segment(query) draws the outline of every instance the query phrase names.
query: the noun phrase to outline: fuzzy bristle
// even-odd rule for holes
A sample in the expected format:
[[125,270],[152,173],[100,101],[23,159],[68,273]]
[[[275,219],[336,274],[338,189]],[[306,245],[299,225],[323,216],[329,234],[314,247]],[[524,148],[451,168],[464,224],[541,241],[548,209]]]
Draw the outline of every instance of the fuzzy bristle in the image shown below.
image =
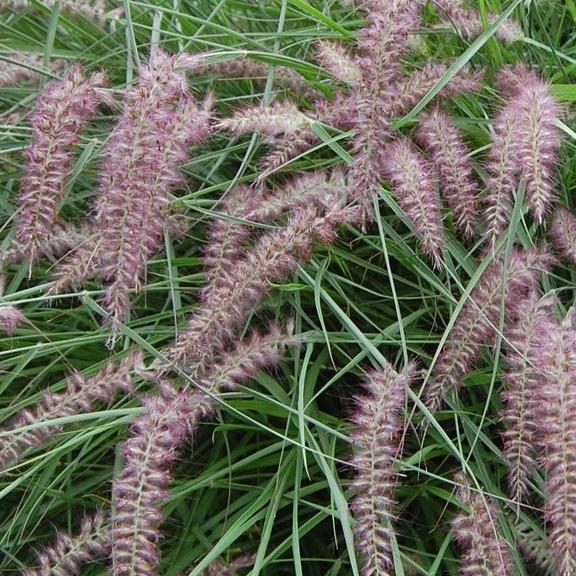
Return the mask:
[[408,139],[401,138],[395,141],[387,149],[387,157],[385,163],[385,172],[392,185],[394,197],[412,224],[421,242],[422,249],[439,269],[442,265],[442,254],[445,242],[441,214],[440,203],[431,169],[423,157],[417,152]]
[[391,542],[392,524],[395,514],[396,502],[393,495],[398,479],[396,463],[402,452],[400,441],[403,428],[403,410],[407,396],[407,391],[415,372],[414,366],[410,365],[401,373],[397,373],[390,366],[369,373],[365,384],[366,394],[356,398],[356,407],[353,417],[354,426],[351,436],[356,450],[352,462],[356,473],[351,485],[355,495],[350,508],[356,521],[354,529],[356,547],[362,558],[361,576],[373,576],[393,574],[393,560]]
[[81,413],[88,413],[94,410],[96,402],[109,403],[118,392],[128,394],[132,392],[131,372],[142,365],[142,355],[139,351],[130,354],[118,364],[110,362],[101,370],[93,376],[83,376],[75,372],[68,379],[66,389],[59,393],[46,392],[42,394],[36,406],[22,410],[1,431],[8,433],[0,437],[0,472],[22,459],[26,450],[38,448],[63,429],[63,425],[39,427],[20,433],[19,428]]
[[38,567],[24,569],[21,576],[76,576],[82,573],[84,564],[91,562],[98,558],[103,559],[109,554],[111,547],[111,535],[106,516],[100,512],[92,516],[83,519],[80,532],[76,537],[59,531],[55,544],[51,547],[47,547],[37,555]]
[[576,308],[571,308],[563,320],[550,328],[544,345],[543,358],[544,381],[538,392],[537,401],[539,409],[534,436],[544,451],[545,485],[545,496],[544,509],[547,525],[548,538],[559,576],[570,576],[576,573],[576,372]]
[[502,397],[504,408],[501,415],[505,424],[503,457],[508,465],[508,481],[511,498],[518,503],[526,496],[528,479],[531,473],[536,467],[536,444],[534,434],[538,417],[539,389],[544,380],[543,359],[544,345],[552,327],[551,300],[547,298],[541,299],[539,292],[533,292],[518,308],[516,321],[510,322],[505,327],[504,334],[506,341],[505,371],[503,377],[505,388]]
[[466,145],[459,131],[454,125],[447,114],[438,109],[422,117],[417,134],[417,138],[420,144],[429,151],[433,164],[439,176],[441,191],[453,216],[455,228],[466,238],[471,238],[474,234],[474,228],[478,219],[478,187],[474,179],[472,166],[468,158]]
[[500,316],[500,308],[504,305],[505,317],[514,322],[521,303],[537,286],[541,274],[550,264],[550,257],[547,252],[540,250],[524,251],[516,248],[511,254],[506,266],[506,258],[502,256],[487,268],[479,279],[462,309],[438,358],[425,394],[425,403],[433,411],[439,408],[450,390],[460,388],[463,377],[470,371],[477,360],[483,347],[491,344],[494,340]]
[[65,74],[63,79],[50,82],[39,97],[32,120],[32,141],[25,154],[27,160],[18,197],[19,207],[16,225],[16,238],[21,248],[28,252],[28,257],[31,262],[35,260],[41,243],[53,235],[57,216],[63,196],[65,182],[74,160],[73,147],[78,141],[83,127],[94,115],[99,104],[108,99],[102,89],[107,81],[104,73],[97,73],[86,78],[78,65],[73,65]]
[[465,576],[513,576],[512,569],[513,565],[509,545],[498,535],[497,512],[488,495],[470,489],[467,479],[462,473],[455,477],[455,482],[460,485],[457,490],[456,497],[461,507],[467,509],[458,514],[452,521],[452,530],[456,539],[465,552],[460,561],[460,575]]

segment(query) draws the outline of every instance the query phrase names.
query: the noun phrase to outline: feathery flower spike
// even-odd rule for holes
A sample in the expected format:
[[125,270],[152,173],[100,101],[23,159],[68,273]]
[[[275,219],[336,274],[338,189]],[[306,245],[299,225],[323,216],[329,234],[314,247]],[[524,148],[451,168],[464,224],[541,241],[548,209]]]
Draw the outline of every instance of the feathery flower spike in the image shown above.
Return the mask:
[[336,43],[332,42],[319,41],[317,44],[317,58],[321,66],[337,79],[346,84],[352,86],[357,84],[362,79],[362,72],[355,60],[344,47]]
[[[116,576],[154,576],[159,559],[156,543],[160,536],[158,528],[163,518],[159,507],[166,499],[170,478],[170,468],[178,456],[178,450],[186,438],[195,430],[197,422],[193,420],[192,404],[201,405],[203,397],[185,392],[179,392],[168,383],[162,383],[159,395],[146,397],[143,401],[146,411],[132,425],[132,435],[125,443],[122,450],[125,464],[113,483],[112,540],[112,573]],[[209,406],[204,412],[209,413]]]
[[560,254],[567,261],[576,266],[576,215],[566,208],[562,206],[558,206],[555,210],[551,218],[550,231],[550,237],[555,248]]
[[126,441],[123,450],[125,465],[113,483],[114,506],[113,511],[113,550],[112,555],[114,576],[155,576],[159,557],[156,544],[160,537],[159,527],[162,520],[161,505],[165,502],[170,481],[170,469],[177,456],[177,452],[186,438],[194,434],[200,420],[210,414],[215,409],[215,401],[210,395],[228,389],[249,378],[262,368],[278,361],[280,357],[280,348],[287,340],[286,335],[274,327],[269,334],[264,336],[254,334],[241,343],[233,350],[226,353],[198,377],[199,392],[177,391],[168,382],[161,385],[160,395],[144,398],[146,413],[137,419],[132,426],[133,436]]
[[491,502],[488,495],[483,496],[479,493],[470,489],[466,477],[462,474],[458,474],[455,479],[456,484],[460,484],[456,492],[456,497],[462,507],[468,509],[459,513],[452,521],[452,530],[457,541],[465,551],[460,561],[460,573],[464,576],[512,576],[513,565],[508,544],[497,535],[497,511]]
[[38,554],[38,567],[23,570],[22,576],[75,576],[80,575],[84,564],[97,558],[103,558],[109,554],[111,547],[110,531],[109,526],[105,523],[106,519],[103,513],[99,512],[91,517],[87,517],[82,521],[80,533],[74,536],[59,532],[54,546],[47,548]]
[[18,198],[19,207],[16,228],[16,237],[23,250],[27,250],[31,263],[36,258],[40,243],[54,233],[55,224],[63,194],[65,179],[72,166],[74,155],[72,149],[79,139],[84,124],[94,116],[98,104],[105,100],[109,101],[102,89],[107,79],[102,72],[86,77],[77,65],[73,65],[65,74],[62,80],[50,82],[39,98],[32,121],[32,142],[25,153],[27,161]]
[[517,108],[510,99],[498,114],[494,122],[494,135],[487,161],[486,169],[488,173],[488,192],[484,199],[484,205],[486,226],[485,237],[492,249],[497,241],[508,225],[512,208],[513,194],[518,184],[518,169],[516,153]]
[[[53,235],[49,238],[38,244],[38,255],[48,258],[53,261],[59,258],[64,257],[86,241],[90,233],[88,227],[83,225],[76,227],[69,224],[56,223]],[[14,242],[6,251],[0,254],[0,266],[10,263],[19,262],[28,258],[28,253],[22,249],[18,242]]]
[[[207,72],[221,76],[224,80],[233,79],[244,79],[266,81],[270,72],[270,64],[253,59],[241,53],[237,56],[229,59],[212,62],[204,61],[194,69],[194,73],[203,73]],[[287,89],[304,98],[309,98],[318,95],[315,89],[299,74],[290,68],[282,66],[274,66],[275,73],[274,82],[274,86]]]
[[329,243],[336,238],[335,227],[358,217],[353,209],[336,206],[321,216],[315,208],[298,209],[294,212],[286,225],[262,237],[229,274],[227,280],[209,294],[204,294],[205,304],[192,315],[185,330],[174,344],[165,354],[171,362],[179,366],[195,364],[200,367],[233,337],[236,326],[243,321],[246,315],[270,290],[270,282],[282,280],[294,270],[298,262],[308,259],[314,242]]
[[552,255],[541,249],[525,251],[516,249],[512,251],[505,269],[505,256],[501,257],[486,269],[476,284],[453,326],[450,335],[443,348],[434,367],[431,379],[424,394],[424,401],[431,411],[437,410],[442,404],[449,390],[460,388],[463,376],[467,374],[477,360],[484,345],[491,345],[495,336],[494,327],[498,325],[501,304],[505,307],[506,319],[514,320],[521,304],[533,290],[537,288],[541,273],[551,265]]
[[[386,105],[386,113],[393,116],[400,116],[409,112],[437,83],[451,66],[447,63],[426,63],[422,68],[415,70],[406,78],[399,80],[395,89],[395,94]],[[470,92],[479,92],[482,88],[482,80],[484,76],[484,70],[471,70],[466,66],[437,94],[436,99],[441,100],[452,98],[458,95]]]
[[543,382],[543,345],[552,329],[551,310],[552,301],[548,298],[541,298],[539,292],[532,292],[526,301],[519,306],[516,322],[510,322],[505,328],[506,348],[504,380],[505,390],[502,394],[504,408],[501,415],[505,424],[503,457],[508,466],[508,482],[511,496],[514,501],[520,503],[527,493],[527,481],[532,470],[536,468],[535,453],[536,443],[534,433],[538,418],[539,400],[539,390]]
[[570,576],[576,573],[576,329],[576,308],[571,308],[561,323],[551,327],[545,343],[543,356],[545,376],[544,385],[540,388],[539,401],[541,408],[537,423],[535,436],[544,450],[545,486],[545,496],[544,509],[548,533],[548,538],[559,576]]
[[478,220],[477,201],[478,187],[473,177],[473,170],[468,158],[466,145],[459,131],[453,124],[448,115],[438,108],[422,117],[417,134],[417,138],[420,144],[429,151],[434,166],[439,176],[441,186],[441,190],[453,216],[456,229],[467,238],[472,238],[474,233],[474,226]]
[[526,196],[535,220],[541,224],[553,197],[553,173],[557,158],[557,151],[560,145],[560,133],[555,124],[561,114],[560,108],[551,93],[549,85],[536,74],[529,74],[518,79],[518,85],[511,102],[515,109],[516,124],[515,129],[515,157],[520,172],[526,182]]
[[352,462],[356,472],[351,486],[356,495],[351,504],[352,514],[356,521],[354,529],[356,547],[362,558],[361,576],[393,575],[393,558],[390,540],[395,507],[394,492],[398,479],[396,462],[401,456],[400,441],[403,429],[403,419],[402,410],[405,404],[407,390],[414,376],[415,367],[411,365],[398,375],[390,366],[369,373],[365,385],[367,395],[356,397],[356,409],[353,416],[354,428],[351,435],[356,450]]
[[[439,16],[443,19],[447,20],[455,29],[458,34],[467,39],[471,39],[480,35],[484,29],[480,15],[477,10],[470,10],[466,9],[462,0],[434,0],[434,4],[438,9]],[[494,36],[503,42],[510,44],[524,39],[524,35],[519,24],[513,20],[509,19],[500,25]],[[487,15],[489,24],[491,24],[497,19],[497,15],[491,13]]]
[[431,170],[425,160],[415,149],[407,138],[399,138],[386,148],[387,155],[384,165],[385,172],[392,185],[394,197],[413,225],[417,235],[421,242],[423,251],[431,258],[435,266],[440,268],[442,264],[442,253],[445,241],[443,233],[440,204]]
[[147,65],[140,68],[140,84],[126,93],[123,114],[110,138],[105,154],[101,179],[101,193],[96,206],[95,229],[99,236],[99,258],[103,279],[110,284],[103,301],[113,325],[123,320],[129,306],[128,291],[139,287],[140,276],[150,255],[158,250],[166,220],[167,192],[182,180],[177,167],[185,161],[189,145],[200,141],[208,135],[211,100],[201,109],[192,97],[187,94],[183,76],[175,70],[180,60],[159,50],[154,50]]
[[10,335],[14,332],[19,325],[23,323],[26,319],[23,313],[15,306],[7,304],[0,304],[0,332]]
[[142,356],[139,351],[130,354],[117,365],[111,362],[95,375],[86,377],[76,373],[69,376],[65,391],[58,393],[44,392],[35,407],[23,409],[1,430],[7,433],[0,437],[0,472],[21,460],[26,450],[38,448],[63,429],[62,425],[41,427],[19,432],[20,428],[54,419],[93,411],[95,402],[109,403],[118,392],[129,394],[132,390],[132,381],[130,375],[134,370],[139,370],[142,365]]
[[[26,321],[24,314],[15,306],[10,304],[4,304],[0,303],[0,332],[10,335],[14,332],[19,325]],[[4,293],[5,285],[5,278],[0,275],[0,299]]]
[[268,136],[275,137],[282,135],[291,135],[311,122],[295,105],[289,102],[275,102],[269,106],[249,107],[236,112],[230,117],[220,120],[215,127],[220,130],[230,130],[235,136],[255,132]]
[[[210,291],[227,277],[237,262],[241,259],[245,248],[245,244],[252,232],[251,227],[247,224],[224,218],[213,218],[213,221],[207,233],[207,243],[202,260],[205,270],[207,285],[203,292],[209,296]],[[240,185],[231,190],[218,208],[231,217],[247,219],[258,204],[261,196],[248,186]],[[203,295],[201,300],[205,300]]]

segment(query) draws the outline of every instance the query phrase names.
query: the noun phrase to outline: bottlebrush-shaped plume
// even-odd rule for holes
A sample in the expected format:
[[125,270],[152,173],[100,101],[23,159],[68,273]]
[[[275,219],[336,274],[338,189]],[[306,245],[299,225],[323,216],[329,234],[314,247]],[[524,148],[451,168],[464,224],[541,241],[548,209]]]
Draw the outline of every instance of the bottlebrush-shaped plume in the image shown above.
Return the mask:
[[544,359],[545,381],[539,392],[540,413],[538,418],[535,437],[539,440],[544,452],[545,484],[545,496],[544,509],[549,541],[559,576],[569,576],[576,573],[576,332],[576,308],[571,308],[562,322],[552,327],[546,340],[544,350]]
[[[484,29],[480,14],[477,10],[466,10],[463,0],[434,0],[433,4],[437,9],[439,17],[448,21],[455,29],[458,34],[463,37],[468,39],[472,39],[480,35]],[[524,39],[524,35],[519,24],[513,20],[509,19],[500,25],[494,36],[503,42],[510,44]],[[498,15],[490,13],[486,16],[490,25],[497,19]]]
[[10,335],[14,332],[19,325],[26,321],[24,314],[15,306],[7,304],[0,304],[0,332]]
[[552,326],[551,306],[553,302],[548,298],[541,298],[540,292],[533,292],[519,307],[516,321],[509,323],[504,332],[506,341],[505,370],[503,376],[505,390],[502,394],[504,408],[501,415],[505,424],[503,457],[508,467],[508,482],[511,498],[519,504],[527,494],[527,483],[531,473],[536,467],[536,447],[535,430],[537,425],[539,405],[539,390],[544,380],[543,360],[544,354],[544,344],[547,340]]
[[[270,222],[286,212],[312,205],[327,209],[331,203],[345,200],[348,190],[344,176],[340,170],[334,170],[329,176],[323,171],[317,171],[297,176],[283,185],[271,190],[255,190],[247,186],[239,185],[228,194],[222,203],[223,211],[233,217],[255,222]],[[224,218],[216,218],[208,232],[208,244],[205,250],[203,261],[208,282],[203,294],[209,295],[221,281],[225,281],[234,267],[248,249],[247,242],[253,231],[249,224]]]
[[[197,423],[193,418],[192,403],[202,406],[202,396],[178,391],[167,382],[160,387],[160,394],[148,397],[143,400],[146,412],[132,424],[132,435],[124,444],[122,451],[125,464],[113,482],[112,541],[112,573],[116,576],[155,576],[159,557],[156,542],[160,539],[159,528],[162,518],[159,507],[167,499],[167,489],[171,480],[170,469],[178,455],[178,450],[186,438],[195,430]],[[204,412],[209,413],[210,407],[206,406]]]
[[535,220],[540,223],[545,215],[553,197],[554,184],[553,180],[554,168],[557,162],[557,152],[560,145],[560,132],[556,125],[561,115],[561,110],[551,93],[548,83],[535,74],[522,75],[523,67],[521,67],[517,87],[512,96],[510,105],[514,108],[516,122],[514,135],[516,163],[521,175],[526,180],[526,196]]
[[[236,57],[224,60],[214,62],[210,62],[206,60],[194,69],[195,73],[206,73],[206,72],[220,76],[225,80],[232,79],[247,79],[265,82],[269,76],[272,67],[267,63],[252,59],[245,54],[239,53]],[[305,78],[290,68],[282,66],[274,66],[274,83],[275,87],[285,88],[304,98],[317,96],[316,90],[307,82]]]
[[455,538],[464,551],[460,561],[460,575],[465,576],[513,576],[513,565],[508,543],[498,536],[497,518],[498,514],[488,495],[484,495],[470,489],[467,479],[462,473],[455,477],[455,482],[460,485],[456,492],[456,497],[461,507],[467,509],[458,514],[452,521],[452,530]]
[[352,86],[357,84],[362,79],[362,71],[355,60],[344,47],[334,42],[319,41],[317,44],[317,57],[319,64],[333,76],[337,79],[346,84]]
[[126,441],[123,450],[125,465],[113,483],[113,550],[112,555],[114,576],[155,576],[159,557],[157,543],[160,537],[159,528],[162,520],[161,505],[167,500],[167,490],[171,479],[170,468],[178,456],[178,450],[188,436],[193,435],[200,420],[210,414],[214,409],[216,401],[210,394],[216,394],[221,390],[233,388],[236,384],[253,376],[260,369],[276,362],[280,356],[280,347],[288,338],[280,330],[273,328],[267,336],[254,334],[218,360],[213,362],[198,379],[199,392],[177,391],[167,382],[162,385],[159,395],[149,397],[144,400],[146,412],[133,423],[133,436]]
[[488,191],[484,199],[484,219],[486,223],[485,237],[489,245],[493,248],[497,240],[504,232],[508,225],[512,208],[513,194],[518,185],[518,169],[516,153],[517,108],[510,99],[499,112],[494,122],[494,134],[486,166],[488,174]]
[[[15,331],[18,326],[26,321],[26,317],[24,315],[16,306],[9,304],[0,302],[0,333],[4,333],[10,335]],[[3,295],[5,288],[5,278],[0,275],[0,300]]]
[[351,486],[356,495],[351,504],[352,514],[356,521],[354,529],[356,547],[362,558],[361,574],[365,576],[392,575],[394,566],[391,543],[392,527],[396,504],[394,492],[398,479],[397,461],[403,452],[400,443],[404,427],[402,411],[406,402],[407,392],[415,373],[415,367],[411,364],[400,374],[396,373],[391,366],[369,373],[365,383],[366,395],[356,397],[356,408],[353,418],[354,427],[351,436],[356,451],[352,463],[356,472]]
[[87,517],[82,521],[80,534],[73,536],[60,532],[53,547],[47,548],[38,554],[38,567],[26,569],[22,572],[22,576],[76,576],[81,574],[84,564],[94,561],[94,559],[107,557],[111,549],[111,538],[110,529],[106,522],[106,517],[103,513],[99,512],[93,516]]
[[[203,291],[209,293],[212,287],[225,280],[230,273],[237,261],[241,259],[246,248],[245,244],[252,232],[251,227],[247,224],[223,217],[215,217],[207,233],[207,243],[202,260],[204,266],[207,283],[207,288]],[[221,204],[216,207],[229,216],[236,219],[248,219],[260,200],[260,196],[250,186],[238,185],[231,191],[227,195]]]
[[537,288],[540,275],[552,264],[552,256],[543,249],[526,250],[514,249],[511,254],[508,263],[503,255],[486,269],[474,287],[456,320],[433,369],[432,377],[425,391],[424,401],[432,412],[439,408],[450,390],[460,388],[463,377],[470,371],[477,360],[483,347],[492,344],[496,334],[495,329],[499,323],[501,305],[505,306],[505,318],[512,322],[516,319],[519,307],[532,291]]
[[439,269],[442,265],[442,253],[445,242],[442,223],[440,204],[431,170],[423,156],[418,153],[407,138],[399,138],[386,148],[387,155],[384,165],[385,172],[392,186],[394,196],[399,205],[413,225],[416,233],[421,242],[422,249]]
[[167,193],[182,180],[177,167],[186,160],[188,146],[205,138],[209,131],[211,98],[202,109],[191,96],[186,93],[184,77],[175,69],[183,63],[181,58],[169,55],[159,50],[154,50],[147,65],[141,67],[139,85],[127,91],[122,116],[112,134],[105,152],[100,183],[101,193],[96,206],[95,230],[98,234],[99,253],[102,276],[109,286],[103,302],[113,324],[123,320],[129,307],[128,290],[138,288],[140,277],[151,254],[158,250],[166,220]]
[[576,266],[576,216],[571,211],[564,207],[558,206],[554,211],[551,219],[550,228],[550,235],[554,247],[565,260]]
[[0,472],[21,460],[26,450],[38,448],[64,429],[62,425],[48,425],[20,432],[20,428],[34,424],[47,423],[51,420],[93,411],[96,402],[109,403],[118,392],[128,394],[132,392],[131,372],[142,369],[142,356],[140,352],[133,352],[117,365],[111,362],[94,376],[83,376],[75,372],[68,379],[66,389],[61,393],[44,392],[35,407],[23,409],[2,430],[3,434],[0,438]]
[[[450,67],[450,63],[426,63],[419,69],[413,71],[406,77],[399,80],[396,87],[394,97],[387,102],[386,111],[390,116],[399,116],[408,113],[437,83],[446,73]],[[437,94],[436,99],[441,100],[448,99],[469,92],[479,92],[482,88],[482,80],[484,76],[484,70],[475,70],[465,67]]]
[[[42,245],[40,251],[42,255],[52,258],[56,256],[64,256],[55,268],[52,285],[48,292],[50,294],[59,294],[66,291],[71,287],[78,288],[84,285],[85,281],[98,275],[101,268],[101,252],[102,240],[94,230],[94,224],[81,224],[77,229],[67,229],[71,232],[66,233],[67,226],[62,232],[62,236],[57,235],[50,241]],[[184,238],[190,227],[190,222],[184,213],[171,213],[166,214],[166,228],[172,239],[176,241]],[[72,249],[68,249],[68,243],[72,243],[75,237],[77,241]]]
[[[38,246],[38,255],[54,261],[71,253],[80,245],[86,241],[90,232],[88,227],[83,225],[75,226],[65,223],[55,223],[53,236],[41,242]],[[19,262],[28,258],[28,253],[22,249],[16,241],[9,249],[0,254],[0,266],[10,263]]]
[[94,115],[99,104],[103,101],[109,101],[102,89],[106,82],[105,74],[99,73],[86,77],[77,65],[73,65],[65,74],[62,80],[57,80],[50,83],[39,97],[32,120],[32,142],[25,153],[27,162],[22,179],[18,200],[19,207],[16,228],[16,238],[24,250],[28,251],[31,262],[35,259],[41,242],[52,235],[63,195],[65,180],[72,166],[74,155],[72,148],[78,141],[83,127]]
[[286,225],[262,237],[246,255],[229,273],[227,280],[210,293],[204,293],[205,304],[193,314],[186,328],[176,342],[165,354],[171,362],[177,365],[194,365],[201,367],[220,349],[233,338],[235,328],[245,319],[246,315],[270,290],[270,282],[279,281],[293,272],[298,263],[309,258],[313,242],[330,243],[336,239],[335,226],[357,218],[357,211],[336,205],[323,216],[314,208],[299,209],[294,212]]
[[417,133],[417,140],[429,153],[433,164],[439,176],[441,190],[453,216],[455,228],[466,238],[473,238],[474,228],[478,218],[477,201],[478,187],[474,179],[472,166],[468,158],[467,148],[462,136],[446,113],[437,108],[433,111],[423,116]]
[[269,106],[250,107],[237,111],[230,117],[220,120],[216,125],[217,129],[230,131],[236,135],[241,135],[254,132],[273,137],[293,134],[311,122],[292,102],[276,102]]

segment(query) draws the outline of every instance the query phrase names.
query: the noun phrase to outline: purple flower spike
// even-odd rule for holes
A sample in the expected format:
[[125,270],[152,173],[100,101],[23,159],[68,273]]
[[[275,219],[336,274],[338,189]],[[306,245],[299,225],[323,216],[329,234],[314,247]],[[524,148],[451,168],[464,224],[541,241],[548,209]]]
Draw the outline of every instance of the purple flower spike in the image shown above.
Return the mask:
[[488,495],[483,495],[479,492],[470,490],[467,479],[462,473],[455,477],[455,482],[460,484],[456,493],[456,497],[460,505],[467,510],[459,513],[452,521],[452,528],[455,538],[463,549],[464,553],[460,561],[460,575],[465,576],[513,576],[513,565],[509,547],[506,541],[498,536],[497,512]]
[[10,335],[14,332],[19,325],[26,321],[24,314],[15,306],[6,304],[2,304],[0,307],[0,331]]
[[336,205],[323,216],[314,208],[299,209],[294,211],[286,225],[262,237],[246,255],[243,259],[239,260],[231,270],[224,282],[213,290],[204,292],[205,304],[192,315],[185,330],[176,342],[166,353],[169,360],[177,365],[195,365],[200,368],[213,356],[214,352],[223,348],[225,344],[234,338],[235,328],[245,319],[246,315],[270,290],[270,282],[280,281],[292,272],[298,263],[309,258],[314,242],[331,243],[336,239],[335,226],[347,222],[349,218],[357,218],[356,211]]
[[32,121],[32,142],[25,154],[27,161],[18,198],[19,208],[16,226],[16,238],[22,249],[27,251],[31,262],[35,261],[41,242],[52,236],[64,191],[65,180],[72,166],[74,158],[72,147],[78,142],[83,127],[95,114],[98,104],[106,99],[102,87],[107,83],[104,73],[97,73],[89,77],[84,76],[78,65],[73,65],[65,74],[63,79],[51,82],[39,97]]
[[550,230],[550,235],[554,246],[565,260],[576,266],[576,215],[562,205],[555,209],[551,219]]
[[417,134],[418,141],[428,150],[441,182],[441,190],[453,215],[455,227],[461,234],[467,238],[473,237],[475,225],[478,217],[477,204],[478,187],[473,176],[473,170],[468,158],[466,145],[459,131],[453,124],[448,115],[437,109],[422,118]]
[[[470,371],[480,355],[483,346],[492,344],[496,333],[494,328],[498,326],[501,304],[505,307],[506,318],[512,321],[517,317],[518,309],[531,292],[537,288],[541,273],[550,266],[552,259],[547,252],[540,250],[523,251],[516,248],[511,254],[506,269],[504,256],[489,266],[481,276],[463,307],[442,350],[434,367],[432,378],[425,392],[424,402],[433,411],[438,409],[443,403],[448,392],[453,389],[457,390],[461,387],[462,378]],[[504,286],[504,299],[502,302],[502,290]]]
[[507,228],[512,210],[513,194],[518,184],[516,154],[517,109],[509,101],[497,116],[494,122],[494,135],[487,162],[488,182],[488,193],[484,199],[486,228],[486,240],[492,248]]
[[171,479],[170,470],[178,455],[178,450],[186,438],[196,427],[192,406],[197,400],[200,405],[203,396],[175,390],[171,385],[163,383],[159,395],[144,398],[145,413],[132,424],[132,436],[124,443],[123,454],[125,465],[113,482],[112,572],[114,576],[156,576],[159,556],[156,544],[160,537],[159,527],[163,517],[159,507],[167,499],[167,489]]
[[83,565],[99,557],[103,558],[109,554],[111,547],[111,536],[109,527],[105,524],[106,516],[100,512],[91,517],[86,517],[82,522],[80,533],[74,537],[64,533],[58,533],[55,545],[51,548],[47,548],[38,554],[38,567],[24,570],[21,576],[76,576],[81,574]]
[[439,268],[442,266],[442,253],[445,241],[443,233],[440,204],[431,170],[423,157],[417,152],[408,139],[402,138],[395,141],[386,148],[385,172],[392,185],[394,197],[413,225],[417,235],[421,242],[423,251],[431,258],[435,266]]
[[[434,3],[437,8],[439,16],[453,26],[458,34],[467,39],[472,39],[480,35],[484,29],[479,11],[466,9],[463,0],[435,0]],[[506,20],[498,29],[495,33],[495,37],[508,44],[525,39],[521,28],[518,23],[512,20]],[[489,24],[497,19],[497,15],[491,13],[487,15]]]
[[551,94],[549,85],[535,74],[531,74],[519,81],[519,87],[512,100],[517,120],[515,137],[517,141],[516,148],[516,156],[521,175],[526,180],[526,196],[535,220],[541,224],[553,197],[554,184],[553,179],[554,168],[557,161],[557,152],[560,145],[560,133],[555,124],[561,115],[561,109]]
[[231,350],[225,353],[217,360],[211,362],[204,372],[198,375],[199,392],[177,391],[169,383],[162,383],[159,395],[144,398],[145,413],[135,421],[132,427],[133,436],[126,441],[123,450],[125,465],[113,482],[113,549],[112,556],[114,576],[155,576],[159,558],[157,543],[160,537],[159,527],[162,521],[161,505],[167,500],[167,492],[171,479],[170,470],[186,437],[194,435],[200,420],[212,413],[217,402],[210,394],[217,394],[225,390],[233,389],[240,383],[254,376],[257,371],[278,361],[281,355],[281,347],[289,341],[288,335],[276,328],[272,328],[269,334],[263,336],[254,333]]
[[2,431],[11,433],[0,436],[0,472],[22,459],[26,450],[40,447],[49,439],[63,429],[63,425],[39,427],[23,432],[18,431],[22,427],[72,415],[94,411],[96,402],[109,403],[118,392],[129,394],[132,390],[131,372],[140,368],[142,364],[142,355],[137,352],[131,354],[118,365],[110,363],[95,375],[85,377],[75,373],[69,377],[65,391],[58,393],[45,392],[41,396],[36,407],[23,409]]
[[536,422],[536,437],[544,452],[545,484],[545,497],[544,510],[547,524],[548,538],[559,576],[572,576],[576,571],[576,358],[576,308],[571,308],[563,321],[551,327],[545,342],[543,358],[544,362],[545,380],[538,396],[540,410]]
[[178,58],[156,49],[151,55],[149,63],[140,69],[140,84],[126,93],[123,114],[112,134],[105,152],[100,184],[101,193],[96,206],[95,229],[98,235],[99,257],[103,279],[110,284],[103,302],[113,325],[124,319],[129,307],[128,290],[136,290],[148,259],[161,245],[162,233],[167,221],[167,193],[182,181],[178,168],[187,158],[188,146],[205,138],[209,131],[211,99],[201,108],[186,91],[184,77],[176,71]]
[[504,331],[506,342],[506,367],[503,377],[506,389],[502,394],[504,408],[501,415],[505,424],[503,457],[508,464],[508,481],[511,497],[519,504],[527,494],[527,482],[531,473],[536,468],[535,453],[536,441],[535,430],[538,418],[540,388],[544,382],[544,346],[552,331],[551,298],[541,298],[539,292],[533,292],[526,301],[519,306],[516,322],[509,322]]
[[397,460],[401,458],[402,451],[400,441],[404,427],[402,411],[406,402],[407,390],[414,376],[415,367],[411,365],[399,375],[389,366],[381,370],[371,372],[366,379],[366,395],[356,397],[356,409],[353,416],[354,428],[351,435],[356,450],[352,463],[356,471],[352,486],[355,496],[351,504],[351,509],[356,522],[354,529],[356,547],[363,560],[361,571],[362,576],[371,576],[392,574],[393,562],[391,539],[395,506],[394,491],[398,481]]

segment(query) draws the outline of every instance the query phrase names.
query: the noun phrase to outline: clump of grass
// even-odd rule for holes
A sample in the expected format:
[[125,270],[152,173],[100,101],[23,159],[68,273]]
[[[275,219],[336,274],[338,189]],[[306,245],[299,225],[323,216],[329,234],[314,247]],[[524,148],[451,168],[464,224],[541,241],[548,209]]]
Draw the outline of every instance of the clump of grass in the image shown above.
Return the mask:
[[[570,130],[554,84],[571,84],[568,7],[509,4],[517,19],[501,19],[499,3],[363,1],[352,7],[328,3],[196,3],[192,14],[185,2],[98,4],[10,3],[0,16],[11,83],[0,91],[2,185],[7,190],[0,260],[7,282],[0,304],[9,336],[0,341],[2,445],[9,461],[0,477],[2,572],[39,564],[36,574],[98,573],[91,554],[110,555],[112,573],[126,575],[230,573],[275,574],[336,574],[439,573],[498,574],[530,573],[534,562],[552,573],[571,574],[574,564],[570,507],[573,498],[571,388],[573,345],[571,271]],[[40,136],[35,124],[44,96],[73,78],[100,78],[106,69],[109,89],[94,88],[95,102],[76,110],[75,89],[60,104],[76,111],[65,131],[51,110]],[[42,136],[44,157],[64,157],[43,204],[25,200],[43,191],[25,179],[39,159],[20,154]],[[74,537],[63,536],[37,562],[32,551],[53,541],[53,532],[76,534],[74,515],[103,508],[108,516]],[[466,470],[456,495],[461,509],[451,526],[445,519],[455,468]],[[45,210],[46,230],[23,239],[21,215]],[[415,371],[394,372],[389,363],[425,369],[422,400],[408,385]],[[367,362],[374,365],[350,423],[348,406]],[[123,356],[136,347],[139,361],[128,367]],[[515,536],[524,542],[525,559],[511,547]],[[543,241],[548,230],[560,262]],[[295,336],[269,326],[286,325]]]

